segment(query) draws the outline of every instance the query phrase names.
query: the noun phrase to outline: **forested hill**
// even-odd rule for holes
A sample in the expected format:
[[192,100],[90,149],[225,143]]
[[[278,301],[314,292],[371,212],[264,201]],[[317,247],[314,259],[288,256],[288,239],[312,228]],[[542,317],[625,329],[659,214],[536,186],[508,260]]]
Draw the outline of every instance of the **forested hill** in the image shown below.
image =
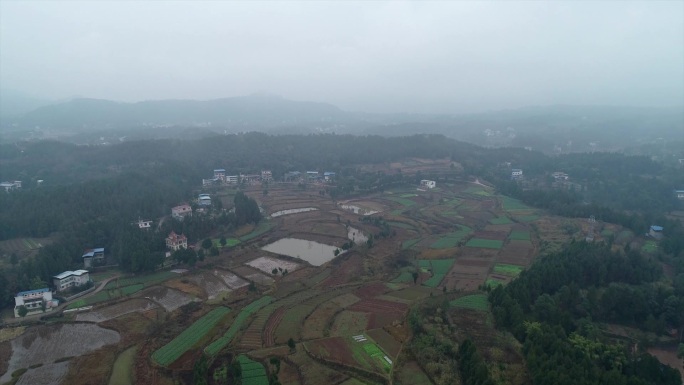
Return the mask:
[[345,114],[335,106],[323,103],[292,101],[275,96],[255,94],[250,96],[226,98],[203,101],[191,100],[164,100],[127,103],[96,99],[76,99],[63,103],[41,107],[12,120],[11,122],[28,127],[39,126],[58,128],[88,127],[101,129],[120,126],[141,125],[175,125],[210,124],[219,126],[244,124],[251,125],[276,126],[317,122],[334,119],[339,121]]
[[598,151],[612,151],[630,148],[637,148],[664,155],[667,160],[675,153],[684,156],[672,142],[682,140],[681,132],[684,128],[684,107],[642,108],[599,106],[548,106],[465,114],[451,114],[373,113],[346,111],[327,103],[304,101],[294,101],[272,95],[256,94],[252,95],[209,100],[158,100],[127,103],[96,99],[75,99],[62,103],[46,105],[20,115],[4,116],[0,119],[0,140],[9,141],[50,137],[81,143],[97,143],[117,141],[121,138],[138,140],[143,139],[179,137],[191,138],[211,132],[215,133],[253,131],[288,134],[329,133],[362,135],[369,134],[387,136],[410,136],[418,133],[437,134],[488,147],[526,147],[547,153],[560,153]]

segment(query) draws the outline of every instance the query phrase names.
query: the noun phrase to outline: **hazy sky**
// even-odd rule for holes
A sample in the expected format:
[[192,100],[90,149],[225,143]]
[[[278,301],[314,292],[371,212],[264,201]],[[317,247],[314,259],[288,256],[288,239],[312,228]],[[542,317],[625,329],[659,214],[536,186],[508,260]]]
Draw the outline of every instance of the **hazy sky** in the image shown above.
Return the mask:
[[126,101],[178,98],[207,99],[267,92],[293,99],[330,102],[344,109],[383,112],[462,112],[554,104],[650,105],[684,105],[684,1],[646,2],[621,1],[433,2],[202,2],[0,1],[0,86],[41,97],[62,98],[76,95]]

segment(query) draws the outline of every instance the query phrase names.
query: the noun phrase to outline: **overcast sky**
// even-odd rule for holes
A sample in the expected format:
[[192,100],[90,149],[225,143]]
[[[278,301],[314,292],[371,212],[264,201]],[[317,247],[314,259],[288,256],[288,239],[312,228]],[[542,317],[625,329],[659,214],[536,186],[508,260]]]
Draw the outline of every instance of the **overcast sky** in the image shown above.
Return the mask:
[[51,99],[75,95],[124,101],[179,98],[206,99],[266,92],[292,99],[329,102],[348,110],[383,112],[467,112],[552,104],[668,106],[684,104],[684,1],[546,2],[358,2],[199,2],[0,1],[0,86]]

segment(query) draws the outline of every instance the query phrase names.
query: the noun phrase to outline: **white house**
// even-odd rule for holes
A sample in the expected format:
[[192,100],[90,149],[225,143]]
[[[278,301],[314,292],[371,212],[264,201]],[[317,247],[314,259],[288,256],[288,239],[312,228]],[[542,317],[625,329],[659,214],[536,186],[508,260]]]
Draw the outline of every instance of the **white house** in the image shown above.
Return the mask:
[[57,275],[53,277],[53,284],[57,291],[62,291],[72,287],[84,285],[90,281],[89,272],[86,270],[78,270],[74,271],[66,271]]
[[254,183],[260,181],[262,175],[258,174],[250,174],[246,175],[244,174],[240,174],[240,182],[243,183]]
[[192,216],[192,208],[187,204],[183,204],[172,208],[172,217],[176,219],[181,221],[187,216]]
[[519,178],[523,176],[523,170],[521,169],[512,169],[511,173],[511,177],[514,178]]
[[200,194],[198,198],[198,204],[201,206],[211,206],[211,198],[209,194]]
[[139,219],[135,224],[141,229],[146,229],[144,230],[151,228],[151,225],[153,221],[149,220],[145,220]]
[[166,239],[166,244],[167,248],[171,250],[176,251],[182,248],[187,250],[187,237],[182,234],[178,235],[172,231]]
[[335,172],[324,172],[324,179],[327,181],[333,180],[335,178],[336,174]]
[[436,187],[436,182],[431,180],[421,180],[420,185],[422,187],[426,188],[431,189]]
[[675,190],[675,194],[678,199],[684,199],[684,190]]
[[14,314],[16,318],[20,317],[18,312],[20,307],[23,306],[27,309],[29,314],[34,313],[39,311],[43,311],[43,306],[46,311],[51,311],[53,307],[57,306],[57,302],[53,300],[52,293],[49,288],[39,289],[20,292],[15,296],[15,301]]
[[214,169],[214,179],[221,180],[225,180],[226,173],[225,169]]
[[272,172],[269,170],[262,170],[261,173],[261,181],[264,182],[268,182],[273,180],[272,176]]
[[239,181],[239,177],[237,175],[233,175],[231,176],[226,176],[226,182],[228,183],[232,183],[237,184]]
[[564,180],[568,180],[569,178],[568,174],[567,174],[563,172],[554,172],[553,174],[552,172],[552,177],[557,181]]

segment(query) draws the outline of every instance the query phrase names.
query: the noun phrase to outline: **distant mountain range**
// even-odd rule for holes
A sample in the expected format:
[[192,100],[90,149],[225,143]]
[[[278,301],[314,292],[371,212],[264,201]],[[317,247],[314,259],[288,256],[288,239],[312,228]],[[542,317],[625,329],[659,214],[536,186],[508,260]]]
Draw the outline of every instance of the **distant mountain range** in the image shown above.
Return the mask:
[[[112,142],[107,136],[129,140],[171,137],[186,137],[194,130],[197,135],[221,134],[225,132],[258,131],[280,134],[298,133],[372,134],[386,136],[401,136],[422,133],[439,134],[480,145],[497,147],[504,146],[528,147],[546,152],[613,150],[652,142],[658,139],[667,141],[684,139],[684,108],[643,108],[600,106],[554,106],[532,107],[472,114],[380,114],[345,111],[331,104],[305,101],[294,101],[268,94],[255,94],[246,96],[201,101],[195,100],[162,100],[127,103],[96,99],[79,98],[64,102],[39,106],[35,109],[11,116],[2,115],[0,119],[0,140],[5,141],[31,140],[48,138],[86,143]],[[26,100],[17,111],[46,101]]]
[[279,126],[328,121],[342,117],[345,113],[335,106],[323,103],[292,101],[277,96],[257,94],[248,96],[217,99],[204,101],[188,100],[166,100],[125,103],[106,100],[81,98],[62,103],[44,106],[18,116],[2,119],[6,122],[31,127],[39,126],[47,128],[102,128],[125,127],[144,125],[210,125],[214,126],[231,125],[248,125]]

